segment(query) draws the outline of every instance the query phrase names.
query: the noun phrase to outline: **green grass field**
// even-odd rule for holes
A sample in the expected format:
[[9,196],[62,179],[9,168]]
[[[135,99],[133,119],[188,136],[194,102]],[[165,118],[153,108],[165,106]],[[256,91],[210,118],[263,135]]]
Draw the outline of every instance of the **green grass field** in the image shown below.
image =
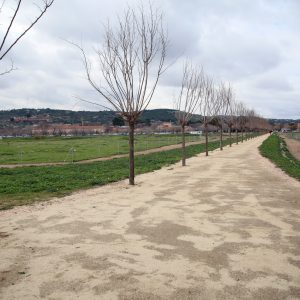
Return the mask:
[[[103,136],[85,137],[55,137],[33,138],[8,138],[0,140],[0,164],[9,164],[55,162],[70,162],[109,156],[119,154],[124,154],[128,153],[128,137],[124,136],[102,135]],[[179,143],[181,139],[180,135],[137,135],[135,142],[135,151],[141,151]],[[198,141],[203,140],[203,137],[196,135],[187,135],[187,142]],[[216,136],[211,135],[211,139]]]
[[276,134],[272,134],[269,138],[264,141],[260,147],[260,151],[263,156],[269,159],[277,166],[287,173],[289,175],[299,180],[300,180],[300,161],[293,157],[288,150],[285,141]]
[[[117,158],[115,159],[84,164],[69,164],[60,166],[22,167],[10,169],[6,168],[0,168],[0,209],[7,209],[17,205],[30,204],[37,201],[42,201],[57,196],[63,196],[69,194],[74,191],[91,187],[98,186],[128,178],[128,158]],[[137,156],[135,162],[136,170],[136,174],[140,174],[156,170],[181,160],[181,149],[172,149],[174,150],[163,151],[151,154]],[[187,146],[187,158],[206,151],[204,144]],[[219,148],[219,141],[214,141],[209,143],[209,151]],[[224,145],[229,144],[229,139],[224,141]]]

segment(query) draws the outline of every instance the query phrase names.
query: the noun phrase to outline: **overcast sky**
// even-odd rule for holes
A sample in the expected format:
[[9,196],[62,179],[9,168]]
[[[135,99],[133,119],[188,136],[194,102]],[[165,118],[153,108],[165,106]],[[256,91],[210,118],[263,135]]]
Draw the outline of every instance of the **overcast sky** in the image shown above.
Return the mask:
[[[168,52],[168,60],[173,63],[161,79],[149,108],[173,108],[173,98],[181,81],[183,57],[187,57],[196,63],[202,65],[207,73],[211,74],[217,80],[230,81],[235,89],[236,98],[266,117],[287,118],[300,118],[300,0],[158,0],[152,2],[163,10],[165,17],[165,23],[169,33],[170,46]],[[109,0],[55,0],[54,4],[40,22],[14,49],[4,63],[0,63],[0,72],[9,62],[8,58],[13,60],[17,70],[0,78],[0,109],[25,108],[52,108],[82,110],[99,110],[98,107],[78,102],[73,96],[77,96],[101,103],[106,103],[92,89],[85,78],[80,56],[77,50],[64,40],[82,43],[88,53],[92,53],[93,47],[101,44],[103,25],[109,18],[112,23],[117,15],[122,13],[126,5],[134,6],[140,1]],[[32,2],[28,0],[21,8],[17,25],[14,29],[15,33],[31,20],[37,11]],[[6,0],[6,9],[14,6],[15,0]],[[3,13],[0,17],[0,32],[6,20]]]

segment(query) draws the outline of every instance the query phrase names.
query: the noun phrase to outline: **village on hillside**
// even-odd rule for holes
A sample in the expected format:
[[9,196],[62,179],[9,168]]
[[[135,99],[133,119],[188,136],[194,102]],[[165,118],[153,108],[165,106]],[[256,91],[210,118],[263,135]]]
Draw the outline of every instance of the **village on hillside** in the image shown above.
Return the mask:
[[[9,121],[4,126],[0,126],[0,136],[5,137],[19,137],[42,136],[76,136],[99,135],[106,134],[127,135],[129,131],[129,126],[121,117],[113,116],[114,112],[110,112],[112,117],[104,122],[94,122],[92,118],[81,118],[72,123],[64,123],[60,120],[56,121],[50,113],[46,114],[21,116],[11,117]],[[136,124],[135,130],[136,134],[165,134],[180,133],[182,127],[177,123],[175,117],[170,116],[170,110],[160,110],[161,115],[152,119],[144,118]],[[280,132],[287,132],[300,131],[300,124],[299,120],[283,120],[271,119],[268,124],[269,130]],[[186,132],[192,134],[200,134],[204,131],[204,127],[201,121],[201,116],[195,115],[194,119],[191,120],[186,128]],[[218,132],[218,126],[212,121],[208,128],[208,132]],[[225,122],[223,130],[227,131],[228,127]],[[261,124],[261,128],[265,128],[266,124]],[[73,112],[78,114],[80,112]],[[169,118],[171,120],[165,121]]]

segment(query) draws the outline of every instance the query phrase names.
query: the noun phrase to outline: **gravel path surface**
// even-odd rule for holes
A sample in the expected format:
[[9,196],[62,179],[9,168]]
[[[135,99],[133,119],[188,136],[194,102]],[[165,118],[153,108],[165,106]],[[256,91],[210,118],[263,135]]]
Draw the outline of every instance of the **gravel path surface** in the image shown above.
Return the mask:
[[259,154],[257,148],[267,136],[263,136],[220,151],[215,151],[208,157],[202,155],[189,159],[187,168],[178,164],[150,173],[138,176],[136,186],[130,188],[125,181],[76,193],[68,197],[34,205],[0,212],[0,299],[202,299],[300,299],[300,183],[286,175]]

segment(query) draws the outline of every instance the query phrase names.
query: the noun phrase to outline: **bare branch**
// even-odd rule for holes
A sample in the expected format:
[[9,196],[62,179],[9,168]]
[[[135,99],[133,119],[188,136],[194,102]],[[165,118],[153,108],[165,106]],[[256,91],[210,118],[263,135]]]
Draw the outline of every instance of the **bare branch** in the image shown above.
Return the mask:
[[1,13],[6,1],[7,0],[3,0],[1,4],[0,5],[0,13]]
[[116,111],[128,122],[130,129],[129,137],[130,159],[130,183],[134,184],[134,126],[140,116],[148,106],[152,98],[160,77],[165,70],[164,66],[166,55],[167,43],[167,37],[163,27],[163,20],[162,15],[157,9],[155,11],[150,3],[147,11],[143,6],[136,10],[129,7],[125,12],[123,16],[119,17],[116,28],[112,28],[109,23],[104,28],[104,41],[99,49],[95,51],[99,67],[97,71],[102,80],[102,84],[98,84],[93,72],[95,68],[89,60],[83,47],[76,44],[72,43],[80,52],[88,81],[93,88],[108,102],[112,109]]
[[178,121],[181,126],[186,126],[192,117],[194,113],[198,108],[202,93],[203,93],[204,83],[204,78],[202,69],[197,66],[193,66],[191,62],[186,62],[184,66],[182,82],[180,91],[179,95],[174,104],[176,111],[175,115]]
[[111,110],[110,108],[105,106],[93,101],[87,100],[83,98],[78,96],[74,96],[74,98],[78,99],[80,101],[94,105],[98,106],[107,110]]
[[[10,22],[6,30],[3,38],[0,44],[0,60],[2,60],[11,50],[27,32],[39,21],[53,3],[55,1],[53,0],[43,0],[43,7],[40,8],[40,12],[38,16],[35,19],[24,31],[5,48],[6,42],[13,25],[15,21],[15,19],[19,11],[22,0],[18,0],[17,5],[14,11],[14,13]],[[1,9],[3,7],[3,3],[2,5]]]
[[[220,128],[220,150],[223,150],[223,137],[224,125],[230,114],[230,104],[232,97],[232,90],[230,84],[227,85],[223,83],[221,83],[218,88],[217,92],[217,96],[219,105],[219,110],[218,115],[216,118],[218,127]],[[231,146],[231,141],[230,144]]]
[[185,140],[185,128],[188,123],[191,119],[195,111],[198,107],[201,96],[203,89],[204,78],[202,69],[197,66],[193,66],[191,62],[186,61],[184,67],[183,71],[183,75],[181,87],[179,95],[174,104],[176,110],[175,115],[179,124],[180,124],[182,133],[182,166],[186,165]]
[[17,69],[14,67],[14,64],[12,60],[11,59],[11,63],[10,67],[0,73],[0,76],[3,75],[7,74]]

